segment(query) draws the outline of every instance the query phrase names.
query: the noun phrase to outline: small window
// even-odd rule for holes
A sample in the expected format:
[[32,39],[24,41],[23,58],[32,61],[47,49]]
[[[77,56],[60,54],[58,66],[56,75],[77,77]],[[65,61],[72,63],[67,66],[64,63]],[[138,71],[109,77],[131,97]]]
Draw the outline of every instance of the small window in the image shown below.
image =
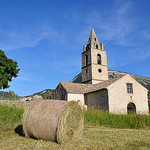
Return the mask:
[[101,64],[101,55],[99,54],[97,54],[97,64]]
[[88,63],[88,55],[85,55],[86,58],[85,59],[86,63],[85,63],[87,67]]
[[131,83],[127,83],[127,92],[129,93],[133,93],[133,84]]
[[93,39],[96,41],[96,38]]
[[88,71],[87,72],[87,68],[85,71],[86,71],[86,75]]
[[96,49],[98,49],[98,45],[96,45]]

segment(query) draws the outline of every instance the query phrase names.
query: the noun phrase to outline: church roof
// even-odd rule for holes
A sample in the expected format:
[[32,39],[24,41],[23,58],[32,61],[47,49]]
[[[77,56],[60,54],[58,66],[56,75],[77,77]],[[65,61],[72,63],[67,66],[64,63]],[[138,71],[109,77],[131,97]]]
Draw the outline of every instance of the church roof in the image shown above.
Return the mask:
[[60,83],[64,88],[67,92],[68,93],[75,93],[82,94],[87,92],[89,88],[93,86],[92,84],[80,84],[76,83],[64,82],[60,82]]
[[64,82],[60,82],[60,84],[64,87],[67,92],[67,93],[71,93],[80,94],[88,93],[100,90],[106,88],[110,85],[115,82],[119,79],[123,77],[124,76],[122,76],[112,79],[110,79],[106,81],[100,82],[102,83],[94,84],[82,84],[76,83]]

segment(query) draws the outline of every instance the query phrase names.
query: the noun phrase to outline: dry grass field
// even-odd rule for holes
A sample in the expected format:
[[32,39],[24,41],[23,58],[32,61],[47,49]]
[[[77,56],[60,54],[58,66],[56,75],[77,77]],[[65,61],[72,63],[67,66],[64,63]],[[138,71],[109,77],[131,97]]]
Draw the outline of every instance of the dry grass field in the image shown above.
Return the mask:
[[3,150],[52,150],[56,150],[60,149],[65,150],[63,149],[70,150],[99,150],[114,150],[112,149],[117,150],[115,149],[122,150],[131,150],[129,149],[136,150],[149,150],[150,148],[150,130],[145,130],[125,129],[118,129],[102,127],[94,127],[86,126],[84,127],[84,131],[82,139],[80,141],[70,142],[67,143],[63,145],[58,144],[53,142],[41,140],[29,139],[19,135],[16,133],[14,131],[15,126],[11,128],[13,129],[4,132],[0,130],[0,149]]

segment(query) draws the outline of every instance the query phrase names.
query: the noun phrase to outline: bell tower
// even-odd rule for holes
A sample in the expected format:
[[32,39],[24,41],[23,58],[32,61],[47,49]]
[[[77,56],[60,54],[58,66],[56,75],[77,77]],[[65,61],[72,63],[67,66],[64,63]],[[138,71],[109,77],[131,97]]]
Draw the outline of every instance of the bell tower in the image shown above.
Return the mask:
[[82,54],[82,83],[92,84],[96,84],[102,82],[106,80],[108,80],[108,71],[107,60],[106,51],[104,50],[103,43],[100,44],[96,35],[93,29],[92,30],[89,37],[87,45],[84,45],[83,51]]

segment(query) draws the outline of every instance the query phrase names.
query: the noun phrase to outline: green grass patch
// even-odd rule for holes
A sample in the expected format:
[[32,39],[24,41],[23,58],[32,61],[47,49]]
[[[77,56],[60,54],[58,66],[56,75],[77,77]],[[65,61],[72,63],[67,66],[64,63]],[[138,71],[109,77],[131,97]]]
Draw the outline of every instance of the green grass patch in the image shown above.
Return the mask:
[[3,127],[3,130],[8,130],[13,126],[18,123],[21,122],[22,114],[23,116],[24,109],[16,108],[15,107],[6,105],[0,104],[0,125],[2,129]]
[[128,128],[135,129],[144,128],[150,128],[150,115],[138,115],[134,114],[126,115],[119,115],[111,114],[107,111],[106,110],[102,110],[94,108],[88,108],[88,110],[84,112],[84,117],[85,125],[103,126],[117,128]]

